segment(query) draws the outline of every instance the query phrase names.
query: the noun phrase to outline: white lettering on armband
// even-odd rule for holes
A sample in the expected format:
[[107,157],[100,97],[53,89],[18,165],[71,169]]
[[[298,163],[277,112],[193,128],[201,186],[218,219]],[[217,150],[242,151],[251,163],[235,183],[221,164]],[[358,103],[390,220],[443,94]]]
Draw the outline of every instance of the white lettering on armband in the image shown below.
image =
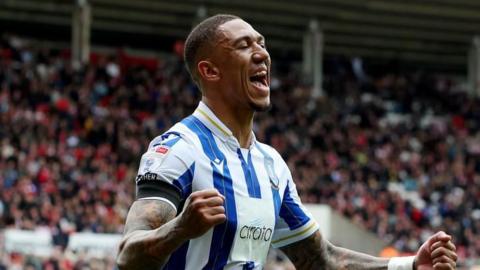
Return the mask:
[[389,261],[388,266],[388,270],[413,270],[413,265],[415,257],[416,256],[409,256],[407,257],[392,257]]

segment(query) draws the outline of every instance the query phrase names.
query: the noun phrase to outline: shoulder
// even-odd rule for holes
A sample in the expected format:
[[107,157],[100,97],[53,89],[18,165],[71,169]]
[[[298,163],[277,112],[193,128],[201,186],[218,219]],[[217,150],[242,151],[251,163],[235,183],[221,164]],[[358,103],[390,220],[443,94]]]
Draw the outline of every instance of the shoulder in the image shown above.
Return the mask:
[[[168,130],[164,133],[154,138],[149,144],[148,149],[149,151],[162,145],[165,147],[172,148],[177,144],[184,147],[194,146],[195,142],[195,138],[194,134],[180,122],[173,126]],[[174,148],[180,148],[178,145]]]
[[192,138],[191,134],[180,125],[176,124],[164,133],[151,140],[147,149],[142,156],[138,173],[139,175],[148,172],[156,172],[168,170],[170,172],[178,169],[178,172],[182,172],[189,168],[195,161],[195,142]]

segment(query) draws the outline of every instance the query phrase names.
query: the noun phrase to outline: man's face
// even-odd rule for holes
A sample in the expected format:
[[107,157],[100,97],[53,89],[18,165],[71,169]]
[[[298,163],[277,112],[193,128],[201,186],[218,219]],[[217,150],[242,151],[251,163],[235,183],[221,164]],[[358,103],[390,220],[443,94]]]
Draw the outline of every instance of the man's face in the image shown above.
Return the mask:
[[218,41],[216,49],[214,53],[214,58],[220,70],[221,76],[221,83],[225,86],[224,90],[225,97],[229,100],[233,100],[236,104],[241,106],[245,105],[255,111],[262,111],[267,110],[270,106],[270,57],[265,47],[265,41],[263,36],[253,29],[251,25],[240,19],[236,19],[225,23],[218,28]]

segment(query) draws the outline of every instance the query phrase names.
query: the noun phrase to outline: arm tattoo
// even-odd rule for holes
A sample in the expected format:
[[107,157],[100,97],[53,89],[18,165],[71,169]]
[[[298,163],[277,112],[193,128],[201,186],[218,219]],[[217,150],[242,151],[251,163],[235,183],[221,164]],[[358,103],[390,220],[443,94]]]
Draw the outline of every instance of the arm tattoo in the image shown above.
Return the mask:
[[155,229],[159,227],[175,217],[176,212],[170,205],[161,201],[157,200],[139,200],[135,201],[130,209],[128,214],[124,231],[125,235],[133,231],[138,230],[148,230]]
[[322,236],[318,230],[311,236],[303,240],[288,246],[281,248],[294,264],[297,270],[330,269],[355,270],[372,269],[377,270],[387,269],[389,259],[375,257],[350,250],[334,246],[322,237]]
[[117,263],[120,269],[160,269],[163,264],[167,261],[171,250],[173,251],[178,243],[171,241],[173,236],[171,220],[175,217],[176,213],[175,209],[167,203],[159,200],[140,200],[134,202],[128,214],[124,231],[124,236],[119,248],[119,253],[117,257]]

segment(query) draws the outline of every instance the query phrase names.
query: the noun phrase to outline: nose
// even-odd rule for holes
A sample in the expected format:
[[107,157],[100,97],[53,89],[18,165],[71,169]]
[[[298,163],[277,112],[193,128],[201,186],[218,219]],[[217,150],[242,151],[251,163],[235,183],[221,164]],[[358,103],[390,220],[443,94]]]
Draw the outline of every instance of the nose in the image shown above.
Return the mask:
[[270,58],[268,51],[263,47],[257,44],[257,48],[255,52],[254,52],[252,56],[255,63],[258,63],[267,62]]

